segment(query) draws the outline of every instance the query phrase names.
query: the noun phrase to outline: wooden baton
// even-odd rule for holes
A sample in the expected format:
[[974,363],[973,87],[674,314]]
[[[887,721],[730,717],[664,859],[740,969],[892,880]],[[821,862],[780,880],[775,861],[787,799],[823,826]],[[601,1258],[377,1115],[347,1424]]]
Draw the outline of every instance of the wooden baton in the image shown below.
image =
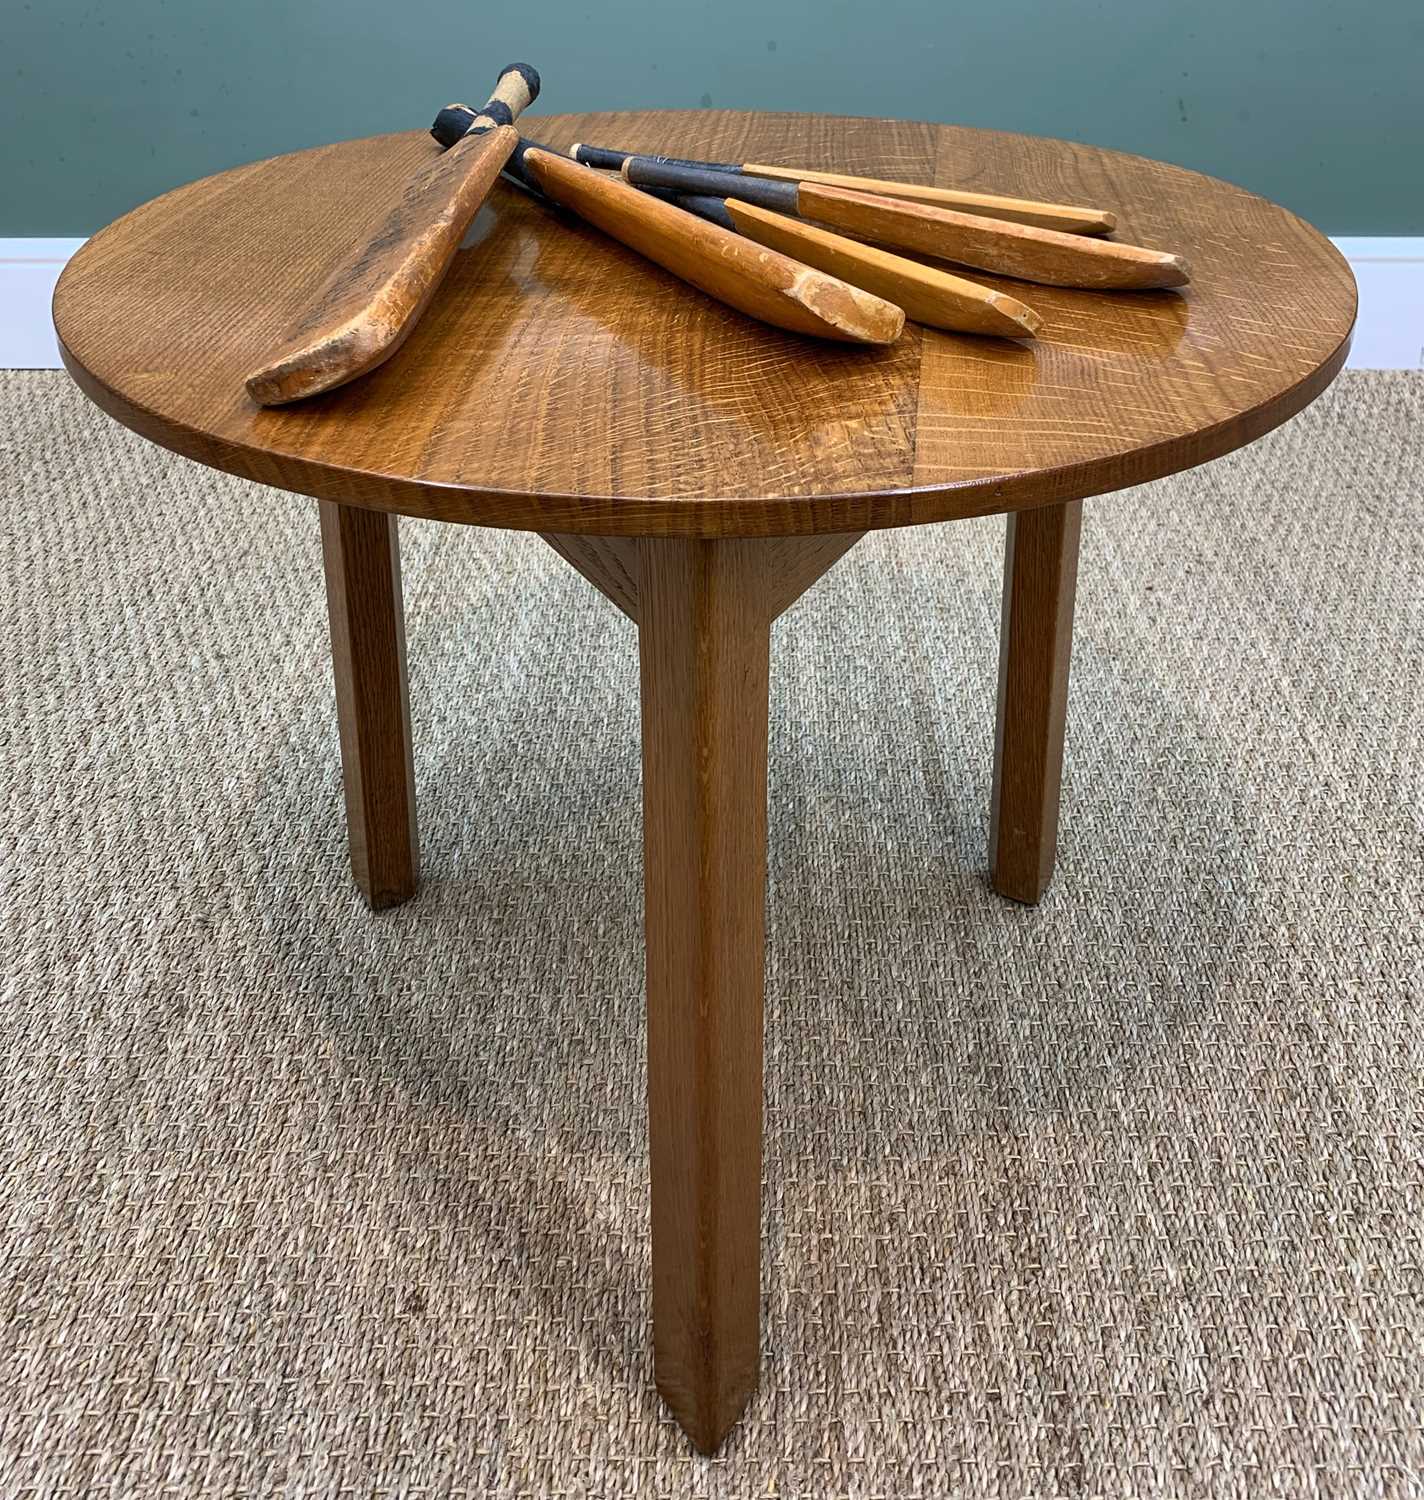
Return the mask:
[[719,163],[640,153],[631,153],[580,143],[570,147],[567,155],[583,164],[616,171],[630,155],[641,155],[665,163],[727,173],[823,184],[926,204],[1070,233],[1105,234],[1117,227],[1113,213],[1094,208],[904,182],[765,163]]
[[480,112],[471,111],[458,145],[419,168],[376,235],[331,273],[302,320],[270,361],[246,380],[247,391],[259,404],[270,406],[295,401],[344,384],[387,360],[410,334],[442,280],[465,233],[518,140],[512,121],[538,96],[539,75],[526,64],[511,64],[502,71],[492,96]]

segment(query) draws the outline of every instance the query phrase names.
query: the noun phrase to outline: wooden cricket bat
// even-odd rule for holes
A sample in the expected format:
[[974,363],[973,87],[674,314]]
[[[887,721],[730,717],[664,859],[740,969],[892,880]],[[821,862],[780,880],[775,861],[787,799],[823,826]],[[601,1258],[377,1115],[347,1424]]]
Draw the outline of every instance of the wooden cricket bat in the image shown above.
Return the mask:
[[268,364],[247,378],[246,389],[263,406],[281,405],[338,387],[373,369],[391,356],[410,334],[440,284],[463,237],[519,139],[512,122],[538,96],[539,75],[525,64],[511,64],[502,71],[492,96],[458,143],[419,169],[377,234],[354,254],[340,263],[313,297],[312,306]]

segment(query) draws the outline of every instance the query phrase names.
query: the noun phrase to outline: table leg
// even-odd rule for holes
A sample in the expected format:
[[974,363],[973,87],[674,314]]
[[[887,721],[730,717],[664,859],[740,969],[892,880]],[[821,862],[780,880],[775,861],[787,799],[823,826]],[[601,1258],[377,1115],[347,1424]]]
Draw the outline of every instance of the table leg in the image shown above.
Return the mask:
[[643,542],[639,602],[644,787],[649,1125],[651,1160],[654,1346],[658,1389],[697,1447],[710,1454],[737,1419],[756,1386],[759,1361],[759,1284],[769,636],[761,547],[753,542],[660,540]]
[[770,623],[855,544],[857,534],[712,541],[549,534],[544,539],[639,627],[642,707],[649,1118],[652,1204],[654,1353],[657,1385],[675,1417],[701,1451],[712,1453],[739,1417],[756,1386],[759,1364],[762,1039],[765,931],[769,645]]
[[1078,501],[1009,514],[1001,628],[999,691],[990,830],[991,883],[1001,894],[1031,905],[1039,900],[1051,880],[1055,858],[1082,502]]
[[396,516],[321,500],[320,517],[352,871],[369,905],[377,909],[399,904],[415,892],[418,870],[417,828]]

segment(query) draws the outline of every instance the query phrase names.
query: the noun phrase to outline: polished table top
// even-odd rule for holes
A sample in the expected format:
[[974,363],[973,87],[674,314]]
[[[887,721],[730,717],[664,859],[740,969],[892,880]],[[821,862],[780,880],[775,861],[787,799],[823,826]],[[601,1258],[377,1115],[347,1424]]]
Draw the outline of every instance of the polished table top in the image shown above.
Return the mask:
[[720,159],[773,161],[1106,207],[1119,214],[1118,238],[1186,254],[1194,279],[1184,291],[1104,294],[995,281],[1043,314],[1043,336],[1022,344],[908,327],[898,345],[876,351],[783,334],[727,309],[593,229],[500,183],[417,331],[389,363],[353,385],[286,409],[257,408],[242,384],[298,316],[341,250],[377,228],[413,168],[439,148],[423,131],[354,141],[254,163],[178,189],[138,208],[91,239],[71,261],[55,294],[55,319],[67,365],[87,393],[126,425],[202,462],[288,489],[361,506],[478,524],[611,535],[751,536],[860,530],[1032,507],[1139,483],[1215,457],[1257,437],[1313,400],[1345,361],[1356,295],[1348,265],[1320,233],[1282,208],[1228,184],[1161,163],[1066,142],[921,123],[803,115],[691,110],[529,118],[528,133],[561,148],[577,140]]

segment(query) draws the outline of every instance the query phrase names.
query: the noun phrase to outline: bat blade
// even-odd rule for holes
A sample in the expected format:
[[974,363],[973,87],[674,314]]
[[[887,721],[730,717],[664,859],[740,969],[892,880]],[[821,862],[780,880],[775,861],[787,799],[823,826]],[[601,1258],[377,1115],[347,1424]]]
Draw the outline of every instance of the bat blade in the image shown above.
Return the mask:
[[517,131],[509,125],[469,136],[429,162],[413,178],[377,233],[334,271],[315,298],[311,308],[274,358],[245,381],[249,395],[262,406],[280,405],[335,388],[374,368],[395,352],[414,327],[442,279],[465,232],[518,141]]

